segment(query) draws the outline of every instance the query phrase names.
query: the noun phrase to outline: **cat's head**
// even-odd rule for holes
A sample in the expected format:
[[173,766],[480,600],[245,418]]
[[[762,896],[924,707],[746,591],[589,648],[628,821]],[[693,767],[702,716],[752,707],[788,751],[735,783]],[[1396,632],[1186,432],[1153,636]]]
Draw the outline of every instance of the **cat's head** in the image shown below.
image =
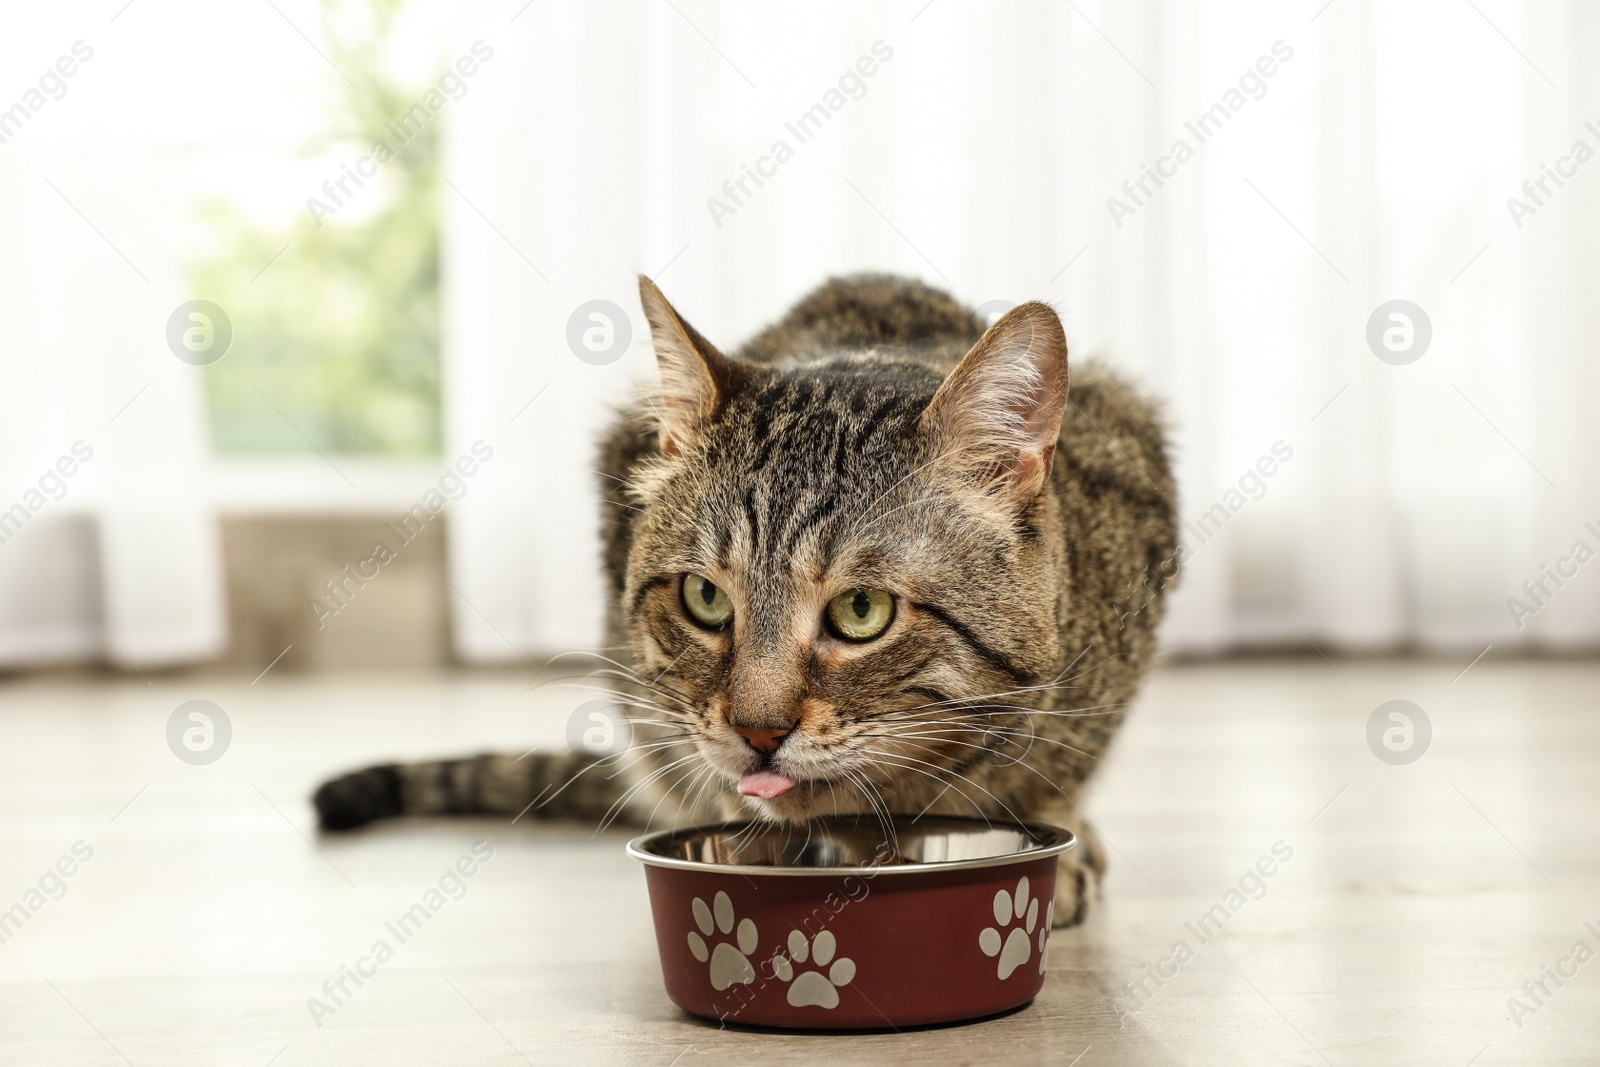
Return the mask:
[[632,537],[621,609],[636,665],[680,740],[692,741],[696,753],[674,771],[686,787],[735,787],[754,815],[786,820],[914,803],[947,789],[981,795],[962,784],[965,771],[985,759],[1010,758],[1029,737],[1024,689],[1046,680],[1058,657],[1063,544],[1049,487],[1052,459],[1067,396],[1067,355],[1059,319],[1046,304],[1022,304],[994,324],[947,375],[893,349],[843,352],[801,365],[761,365],[727,359],[675,312],[654,285],[641,277],[641,294],[660,368],[659,455],[635,475]]

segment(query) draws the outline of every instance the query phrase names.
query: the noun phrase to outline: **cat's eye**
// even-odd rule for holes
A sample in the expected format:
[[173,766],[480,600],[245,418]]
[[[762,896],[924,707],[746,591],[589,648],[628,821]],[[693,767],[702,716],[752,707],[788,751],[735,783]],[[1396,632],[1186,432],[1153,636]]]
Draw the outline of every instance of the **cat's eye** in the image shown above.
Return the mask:
[[701,574],[686,574],[682,582],[682,598],[685,609],[692,618],[701,625],[714,629],[726,626],[733,616],[733,606],[726,592]]
[[839,636],[852,641],[868,641],[882,634],[894,617],[894,597],[886,591],[879,589],[854,589],[834,598],[827,607],[827,620],[832,630]]

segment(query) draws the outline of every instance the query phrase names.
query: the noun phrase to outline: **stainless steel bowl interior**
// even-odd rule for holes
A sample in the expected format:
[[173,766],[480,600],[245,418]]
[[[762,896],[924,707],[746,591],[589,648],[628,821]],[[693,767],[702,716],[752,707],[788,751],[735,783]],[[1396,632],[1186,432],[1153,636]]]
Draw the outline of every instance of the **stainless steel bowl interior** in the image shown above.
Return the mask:
[[643,835],[628,844],[628,854],[648,864],[702,870],[737,868],[752,874],[831,874],[855,872],[887,873],[982,867],[1061,854],[1076,843],[1070,831],[1042,824],[986,823],[980,820],[948,817],[903,818],[894,820],[888,829],[876,818],[828,818],[804,824],[733,823]]

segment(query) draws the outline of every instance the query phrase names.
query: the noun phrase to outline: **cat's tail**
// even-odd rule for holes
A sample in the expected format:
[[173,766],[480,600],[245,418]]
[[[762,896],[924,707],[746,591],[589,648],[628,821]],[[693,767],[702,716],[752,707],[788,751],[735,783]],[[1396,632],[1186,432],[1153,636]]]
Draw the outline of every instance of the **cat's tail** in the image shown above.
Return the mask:
[[617,812],[625,786],[614,761],[580,752],[561,753],[530,753],[520,757],[488,754],[468,758],[378,765],[330,779],[318,788],[312,798],[322,829],[347,830],[384,818],[406,815],[490,815],[603,819]]

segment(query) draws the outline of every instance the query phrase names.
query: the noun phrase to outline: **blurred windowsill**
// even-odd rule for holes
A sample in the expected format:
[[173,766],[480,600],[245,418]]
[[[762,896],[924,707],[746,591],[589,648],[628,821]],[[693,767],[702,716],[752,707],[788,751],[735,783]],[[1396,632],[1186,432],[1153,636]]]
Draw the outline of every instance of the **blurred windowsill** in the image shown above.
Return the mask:
[[325,460],[316,456],[254,459],[212,458],[208,471],[209,499],[219,513],[233,515],[307,514],[328,515],[369,515],[403,511],[420,501],[422,494],[434,486],[446,464],[442,457],[396,458],[331,455]]

